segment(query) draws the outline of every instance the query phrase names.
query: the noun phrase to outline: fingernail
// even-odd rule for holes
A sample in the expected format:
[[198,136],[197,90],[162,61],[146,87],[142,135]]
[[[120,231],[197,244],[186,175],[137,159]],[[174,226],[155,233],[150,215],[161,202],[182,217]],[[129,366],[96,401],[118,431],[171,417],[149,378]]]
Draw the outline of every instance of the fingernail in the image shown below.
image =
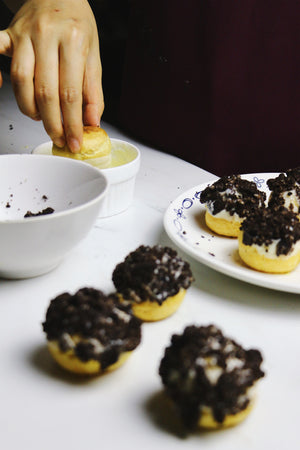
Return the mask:
[[53,141],[56,146],[60,148],[64,147],[65,143],[65,140],[63,138],[59,138],[57,139],[56,139]]
[[78,140],[73,138],[69,138],[71,139],[68,139],[68,145],[71,151],[75,153],[79,151],[80,149],[80,145]]

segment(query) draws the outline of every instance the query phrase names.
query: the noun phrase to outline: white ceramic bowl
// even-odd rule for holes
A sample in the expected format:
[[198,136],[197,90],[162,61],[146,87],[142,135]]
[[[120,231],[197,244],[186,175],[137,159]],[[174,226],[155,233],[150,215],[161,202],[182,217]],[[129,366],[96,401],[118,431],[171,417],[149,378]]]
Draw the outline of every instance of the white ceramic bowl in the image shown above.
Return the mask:
[[[7,278],[25,278],[40,275],[49,271],[58,265],[63,258],[89,231],[93,225],[106,194],[108,185],[106,178],[98,169],[78,161],[51,156],[26,155],[0,155],[0,276]],[[48,207],[53,208],[54,212],[50,214],[24,218],[25,214],[29,211],[34,214],[41,212]]]
[[[106,177],[109,183],[108,192],[104,199],[100,208],[99,217],[108,217],[125,211],[131,204],[133,200],[136,176],[140,167],[140,152],[138,148],[132,144],[122,140],[112,138],[112,167],[100,170]],[[32,152],[33,154],[46,155],[52,155],[52,142],[46,142],[35,148]]]

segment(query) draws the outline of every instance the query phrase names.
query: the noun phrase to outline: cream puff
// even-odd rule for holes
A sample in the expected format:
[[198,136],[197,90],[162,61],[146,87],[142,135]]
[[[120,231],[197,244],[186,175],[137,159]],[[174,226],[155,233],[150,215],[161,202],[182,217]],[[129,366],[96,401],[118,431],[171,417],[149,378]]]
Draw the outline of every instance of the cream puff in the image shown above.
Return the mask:
[[237,237],[240,226],[245,217],[252,211],[264,205],[266,198],[265,192],[259,191],[255,183],[241,178],[240,175],[232,175],[222,177],[214,183],[206,187],[200,194],[200,202],[205,205],[206,210],[205,217],[206,224],[210,229],[218,234],[231,237]]
[[242,260],[249,266],[259,271],[271,273],[284,273],[289,272],[296,268],[300,261],[300,223],[295,213],[283,207],[274,209],[269,207],[259,209],[251,213],[242,223],[238,238],[239,254]]
[[111,141],[105,130],[99,127],[93,126],[83,126],[83,141],[79,152],[75,153],[71,152],[67,145],[67,144],[62,148],[57,147],[53,142],[52,150],[52,154],[56,156],[62,156],[87,162],[101,169],[106,168],[111,164],[111,147],[112,149]]
[[132,313],[129,304],[121,304],[117,296],[113,294],[106,296],[102,291],[91,288],[82,288],[73,295],[66,293],[59,295],[50,302],[43,325],[43,329],[46,334],[49,351],[58,364],[67,370],[78,374],[93,375],[111,371],[119,367],[139,344],[141,340],[141,323]]
[[253,406],[255,396],[254,391],[257,380],[263,377],[265,373],[261,370],[262,356],[260,351],[254,349],[246,350],[232,339],[224,336],[220,329],[213,325],[205,326],[187,326],[181,335],[175,333],[171,339],[171,344],[166,349],[159,367],[159,373],[167,395],[173,402],[186,429],[194,430],[198,428],[217,429],[236,425],[246,418]]
[[184,297],[187,290],[193,281],[193,277],[189,263],[181,259],[175,250],[170,248],[158,245],[151,247],[142,245],[126,257],[124,261],[118,264],[113,272],[112,278],[116,289],[121,298],[131,303],[133,314],[137,317],[144,321],[155,321],[164,319],[174,313],[180,305]]
[[292,211],[296,213],[300,218],[300,167],[288,170],[284,173],[279,174],[276,178],[270,179],[266,182],[270,190],[270,194],[268,203],[270,207],[274,207],[283,206]]

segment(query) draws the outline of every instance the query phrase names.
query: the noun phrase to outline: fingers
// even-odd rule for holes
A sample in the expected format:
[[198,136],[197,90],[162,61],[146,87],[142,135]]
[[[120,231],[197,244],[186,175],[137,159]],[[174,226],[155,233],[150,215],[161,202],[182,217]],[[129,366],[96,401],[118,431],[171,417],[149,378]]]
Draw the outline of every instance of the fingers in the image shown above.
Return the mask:
[[[61,117],[59,91],[59,66],[58,45],[55,40],[49,41],[47,46],[43,40],[36,44],[35,51],[36,60],[35,65],[34,94],[39,113],[43,121],[45,129],[52,140],[57,146],[62,147],[65,142],[64,130]],[[47,56],[45,59],[45,51]]]
[[88,44],[83,36],[74,29],[69,31],[73,34],[72,38],[66,39],[64,45],[61,45],[59,57],[60,61],[59,75],[60,81],[59,92],[60,90],[60,103],[63,119],[65,134],[68,146],[72,152],[78,152],[82,143],[82,136],[83,132],[82,125],[83,81],[88,49]]
[[12,54],[13,48],[12,41],[9,34],[6,30],[2,30],[1,32],[0,30],[0,54],[6,55],[7,56],[11,56]]
[[83,95],[83,121],[85,125],[99,126],[101,117],[103,113],[104,107],[104,103],[102,87],[101,82],[102,74],[102,70],[100,58],[99,51],[98,47],[95,47],[89,56],[87,61],[85,74],[84,78]]
[[[11,42],[10,36],[6,30],[2,30],[4,31],[0,31],[0,54],[6,55],[7,56],[11,56],[12,52],[12,40]],[[2,87],[3,81],[2,75],[0,70],[0,88]]]
[[31,43],[30,39],[24,39],[15,47],[11,64],[11,79],[12,85],[19,108],[24,114],[36,120],[39,120],[39,114],[34,96],[34,84],[33,84],[35,60],[34,52]]

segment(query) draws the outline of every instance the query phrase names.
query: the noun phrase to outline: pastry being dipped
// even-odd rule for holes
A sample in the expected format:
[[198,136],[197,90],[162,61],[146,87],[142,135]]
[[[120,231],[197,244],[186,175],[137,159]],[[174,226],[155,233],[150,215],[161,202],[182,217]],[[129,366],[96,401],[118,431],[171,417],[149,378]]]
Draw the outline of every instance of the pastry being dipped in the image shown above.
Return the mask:
[[111,149],[112,147],[110,138],[102,128],[94,126],[83,126],[83,142],[79,152],[75,153],[71,152],[66,143],[63,148],[57,147],[53,142],[52,150],[52,154],[56,156],[61,156],[75,159],[87,162],[101,169],[107,168],[111,162]]

